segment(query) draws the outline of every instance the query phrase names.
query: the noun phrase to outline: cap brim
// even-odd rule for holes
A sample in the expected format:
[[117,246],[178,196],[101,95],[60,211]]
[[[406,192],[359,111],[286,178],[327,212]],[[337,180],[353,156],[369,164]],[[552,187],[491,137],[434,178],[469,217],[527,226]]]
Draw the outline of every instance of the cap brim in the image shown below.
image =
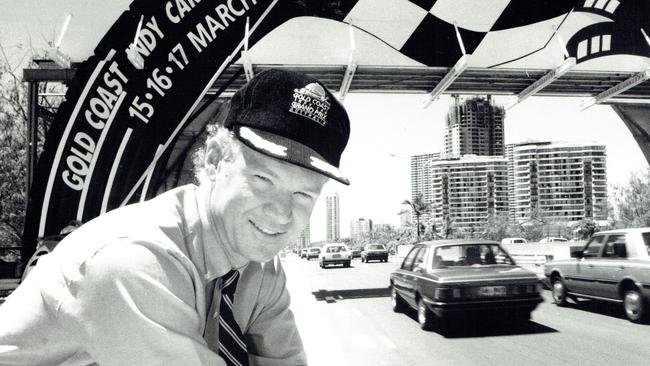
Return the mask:
[[268,132],[244,126],[233,126],[232,129],[236,137],[243,143],[254,150],[271,157],[276,158],[313,171],[328,177],[346,185],[350,184],[349,180],[343,176],[342,172],[336,167],[329,163],[318,153],[306,146],[290,139]]

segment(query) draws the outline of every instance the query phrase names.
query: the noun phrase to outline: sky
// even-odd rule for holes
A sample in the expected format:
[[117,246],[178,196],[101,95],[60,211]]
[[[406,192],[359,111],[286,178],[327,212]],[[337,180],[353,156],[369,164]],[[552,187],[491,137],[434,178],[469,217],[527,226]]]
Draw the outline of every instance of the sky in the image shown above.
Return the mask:
[[[336,191],[340,196],[341,236],[348,237],[350,221],[359,218],[371,219],[377,223],[399,224],[398,212],[405,208],[400,202],[410,198],[410,156],[441,151],[444,123],[452,99],[446,95],[423,109],[423,94],[365,94],[349,93],[343,102],[351,118],[351,137],[341,162],[341,169],[353,183],[348,187],[333,181],[326,185],[312,215],[311,224],[312,241],[325,240],[325,213],[324,196]],[[647,168],[648,164],[630,133],[610,107],[597,105],[580,112],[581,99],[531,97],[506,112],[505,125],[505,143],[514,143],[531,139],[569,142],[594,141],[607,146],[608,184],[622,185],[632,172]],[[49,42],[55,43],[68,13],[74,14],[60,48],[75,60],[83,59],[130,1],[118,0],[107,2],[80,0],[0,0],[0,45],[10,57],[22,56],[30,47],[41,48]],[[361,62],[372,62],[373,58],[396,63],[413,62],[391,49],[381,48],[372,37],[364,39],[365,34],[357,33],[355,53]],[[327,42],[321,45],[332,63],[346,63],[349,32],[341,26],[329,28]],[[262,53],[267,48],[274,56],[281,55],[273,41],[255,45]],[[308,56],[311,62],[320,56],[311,52],[304,53],[300,47],[291,57]],[[493,98],[496,104],[505,105],[511,98],[498,96]],[[293,31],[289,27],[283,33],[278,31],[276,39]],[[318,28],[322,34],[321,26],[333,26],[319,23]]]
[[[400,204],[406,199],[410,199],[410,156],[441,151],[443,142],[445,119],[449,106],[453,104],[452,98],[445,95],[425,109],[422,105],[423,96],[411,94],[348,94],[344,102],[351,119],[351,135],[348,147],[343,155],[341,169],[352,182],[348,187],[332,181],[326,185],[312,216],[311,225],[312,241],[325,240],[325,213],[324,196],[335,191],[340,195],[341,237],[349,235],[350,221],[359,218],[371,219],[375,222],[399,225],[398,212],[405,207]],[[531,97],[507,111],[504,124],[505,144],[532,140],[563,141],[572,142],[596,142],[607,147],[608,185],[622,185],[628,180],[630,173],[647,168],[648,164],[632,135],[610,106],[598,105],[581,111],[582,98]],[[495,103],[505,105],[510,97],[498,96],[493,98]]]

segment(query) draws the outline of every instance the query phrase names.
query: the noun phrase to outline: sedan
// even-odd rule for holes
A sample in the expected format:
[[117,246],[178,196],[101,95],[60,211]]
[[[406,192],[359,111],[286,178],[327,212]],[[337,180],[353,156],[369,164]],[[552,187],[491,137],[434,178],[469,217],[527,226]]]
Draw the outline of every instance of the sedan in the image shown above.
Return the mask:
[[552,289],[554,301],[559,306],[567,305],[567,298],[575,299],[580,298],[621,304],[626,316],[630,321],[639,323],[650,320],[650,228],[607,230],[594,234],[582,248],[571,253],[571,258],[554,260],[546,263],[544,271],[547,280]]
[[327,244],[323,246],[319,256],[320,267],[324,268],[329,265],[341,264],[345,267],[350,267],[352,254],[348,247],[344,244],[336,243],[331,244]]
[[419,323],[422,329],[432,329],[436,323],[444,327],[452,317],[479,314],[497,315],[506,313],[510,319],[521,322],[528,321],[531,313],[543,299],[540,294],[541,285],[535,273],[516,265],[507,252],[496,242],[484,240],[439,240],[416,244],[405,258],[401,266],[390,274],[391,299],[393,311],[400,312],[410,307],[417,310]]
[[367,244],[361,253],[361,261],[366,263],[372,260],[376,260],[382,262],[388,262],[388,251],[384,245],[378,244]]
[[318,259],[318,258],[320,254],[321,248],[317,247],[312,247],[308,249],[306,258],[309,260],[313,258]]

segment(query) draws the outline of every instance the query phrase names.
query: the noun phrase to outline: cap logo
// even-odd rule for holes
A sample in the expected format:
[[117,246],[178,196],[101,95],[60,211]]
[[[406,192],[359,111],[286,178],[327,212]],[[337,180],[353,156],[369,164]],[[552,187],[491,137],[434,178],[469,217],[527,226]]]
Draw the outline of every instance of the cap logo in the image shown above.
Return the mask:
[[323,87],[317,83],[311,83],[300,89],[294,89],[293,95],[294,99],[289,110],[289,112],[308,118],[324,126],[326,122],[327,115],[331,105],[328,99],[329,99]]

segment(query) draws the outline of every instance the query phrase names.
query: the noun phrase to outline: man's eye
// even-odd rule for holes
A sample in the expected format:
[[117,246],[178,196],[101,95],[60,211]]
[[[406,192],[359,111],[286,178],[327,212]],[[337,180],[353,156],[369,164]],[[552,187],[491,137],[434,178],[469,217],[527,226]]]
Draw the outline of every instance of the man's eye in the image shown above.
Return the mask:
[[259,180],[262,181],[267,182],[271,182],[269,178],[259,175],[255,174],[254,177]]
[[305,199],[312,199],[313,197],[313,196],[307,193],[298,191],[293,193]]

